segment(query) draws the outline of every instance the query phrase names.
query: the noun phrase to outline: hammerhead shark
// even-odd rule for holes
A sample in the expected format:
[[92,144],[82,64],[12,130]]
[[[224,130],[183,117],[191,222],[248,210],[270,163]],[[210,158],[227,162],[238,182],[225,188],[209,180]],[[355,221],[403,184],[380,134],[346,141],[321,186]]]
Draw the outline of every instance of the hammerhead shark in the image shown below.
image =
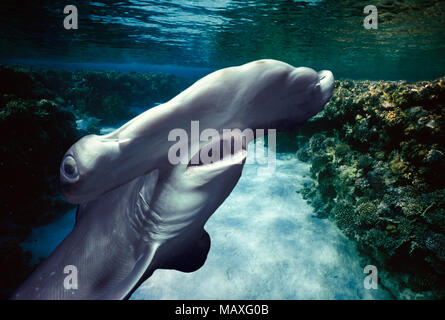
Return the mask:
[[[294,129],[322,110],[333,94],[334,78],[330,71],[316,71],[303,67],[296,68],[286,63],[274,60],[259,60],[239,66],[218,70],[201,79],[168,102],[148,110],[107,135],[89,135],[82,138],[67,151],[60,166],[60,181],[62,191],[67,200],[78,205],[75,228],[13,295],[11,299],[127,299],[157,269],[174,269],[185,272],[193,272],[204,264],[210,248],[210,237],[204,229],[205,223],[230,194],[240,178],[247,155],[247,145],[255,138],[243,135],[246,129],[275,129],[279,131]],[[169,158],[174,141],[169,140],[169,133],[178,128],[191,135],[191,121],[199,121],[200,127],[221,134],[207,143],[190,139],[183,143],[191,152],[181,155],[182,161],[173,165]],[[222,146],[230,152],[218,156],[215,161],[209,163],[193,162],[192,158],[211,153],[215,146]],[[76,286],[67,284],[67,265],[76,269]],[[223,134],[224,129],[237,129],[229,137]]]

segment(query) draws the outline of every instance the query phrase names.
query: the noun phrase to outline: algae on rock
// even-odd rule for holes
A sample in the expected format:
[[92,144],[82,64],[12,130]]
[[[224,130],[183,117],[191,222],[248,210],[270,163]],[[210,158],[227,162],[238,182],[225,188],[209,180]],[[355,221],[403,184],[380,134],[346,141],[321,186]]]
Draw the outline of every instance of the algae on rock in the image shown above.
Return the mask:
[[424,81],[415,83],[375,81],[336,81],[334,95],[323,111],[293,133],[298,143],[297,155],[301,161],[312,162],[311,173],[314,183],[312,187],[302,188],[303,195],[314,207],[319,216],[331,218],[346,235],[357,242],[360,249],[371,262],[385,270],[383,282],[398,298],[445,298],[445,121],[445,88],[443,78],[435,81]]

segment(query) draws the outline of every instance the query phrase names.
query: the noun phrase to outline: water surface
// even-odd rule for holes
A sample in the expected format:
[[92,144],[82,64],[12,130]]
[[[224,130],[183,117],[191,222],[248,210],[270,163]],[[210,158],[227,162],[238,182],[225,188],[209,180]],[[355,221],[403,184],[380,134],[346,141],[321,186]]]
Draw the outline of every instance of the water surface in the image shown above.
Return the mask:
[[240,64],[262,58],[271,58],[285,61],[296,66],[302,65],[320,69],[332,69],[337,78],[405,80],[433,79],[445,74],[444,46],[445,16],[445,1],[411,0],[388,1],[378,0],[372,2],[379,10],[379,30],[366,30],[363,26],[364,8],[370,1],[340,0],[299,1],[289,0],[272,1],[260,0],[167,0],[145,1],[134,0],[120,1],[69,1],[79,7],[79,29],[68,31],[63,28],[63,11],[66,1],[33,0],[27,2],[27,6],[18,6],[16,0],[3,0],[0,4],[0,61],[7,62],[22,59],[44,60],[64,62],[136,63],[158,65],[190,66],[213,69]]

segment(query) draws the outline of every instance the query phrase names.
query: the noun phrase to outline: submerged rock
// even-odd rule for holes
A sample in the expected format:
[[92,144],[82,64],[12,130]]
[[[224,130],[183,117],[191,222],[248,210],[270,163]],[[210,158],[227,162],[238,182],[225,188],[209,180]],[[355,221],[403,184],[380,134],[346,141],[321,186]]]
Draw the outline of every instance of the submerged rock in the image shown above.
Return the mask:
[[74,110],[84,115],[95,117],[101,119],[103,125],[112,125],[135,116],[135,114],[131,111],[131,107],[135,105],[140,107],[153,105],[155,102],[168,100],[177,94],[186,87],[186,81],[175,76],[162,73],[148,73],[126,72],[126,73],[106,71],[77,71],[71,74],[71,80],[54,88],[58,93],[62,97],[66,100],[68,104],[73,105]]
[[19,244],[29,233],[34,226],[46,223],[59,216],[60,212],[72,207],[63,200],[58,190],[58,168],[65,151],[78,137],[73,114],[61,108],[58,104],[51,100],[22,98],[11,94],[0,93],[0,134],[2,138],[0,145],[0,220],[0,245],[2,260],[0,281],[1,287],[0,298],[7,298],[14,288],[22,282],[30,274],[33,269],[29,255],[22,251]]
[[52,212],[55,208],[66,206],[60,198],[58,191],[58,167],[65,151],[79,137],[77,132],[73,114],[63,109],[53,101],[44,99],[24,99],[11,95],[3,94],[0,106],[0,134],[2,138],[0,145],[0,159],[1,199],[0,203],[1,209],[0,223],[8,221],[21,225],[34,225],[48,222],[51,218]]
[[323,111],[294,133],[300,141],[310,141],[300,145],[297,154],[301,160],[312,162],[311,174],[315,185],[303,189],[304,196],[322,216],[329,216],[346,235],[356,241],[369,262],[384,270],[381,281],[398,298],[445,298],[445,227],[445,133],[444,129],[445,105],[445,89],[442,78],[436,81],[424,81],[416,83],[375,81],[337,81],[333,98]]

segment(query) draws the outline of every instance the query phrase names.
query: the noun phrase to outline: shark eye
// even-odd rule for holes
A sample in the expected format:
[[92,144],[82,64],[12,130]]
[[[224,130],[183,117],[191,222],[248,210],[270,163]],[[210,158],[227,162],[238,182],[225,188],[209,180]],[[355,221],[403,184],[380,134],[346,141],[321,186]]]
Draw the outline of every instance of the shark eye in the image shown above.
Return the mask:
[[61,167],[64,174],[67,178],[72,179],[76,179],[79,175],[79,174],[77,166],[75,159],[71,156],[68,156],[64,158],[64,159]]

